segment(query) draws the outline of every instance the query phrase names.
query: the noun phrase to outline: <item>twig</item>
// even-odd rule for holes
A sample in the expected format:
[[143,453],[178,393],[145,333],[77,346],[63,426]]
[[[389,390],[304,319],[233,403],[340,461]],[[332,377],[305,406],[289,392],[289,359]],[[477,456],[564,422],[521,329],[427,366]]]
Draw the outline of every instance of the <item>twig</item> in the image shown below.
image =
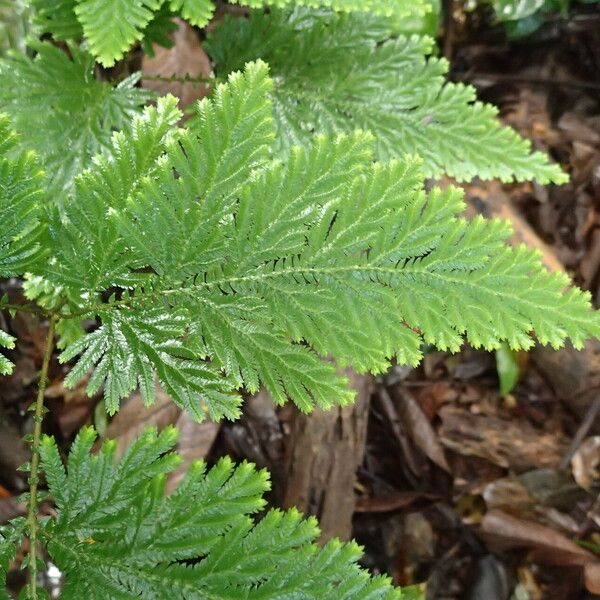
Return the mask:
[[443,42],[442,55],[450,62],[453,56],[455,32],[454,9],[454,0],[442,0],[443,36]]
[[43,363],[39,381],[36,402],[29,408],[34,410],[34,425],[32,445],[32,452],[29,482],[30,488],[27,517],[28,535],[30,544],[28,562],[28,573],[29,599],[34,600],[38,599],[37,592],[37,545],[38,523],[38,502],[37,495],[39,478],[38,474],[39,466],[39,450],[41,435],[41,429],[44,412],[44,395],[48,378],[49,367],[54,345],[54,334],[57,317],[53,316],[50,320],[49,328],[46,336]]
[[496,83],[504,83],[527,84],[538,86],[563,87],[569,87],[577,89],[596,91],[600,90],[600,83],[567,79],[547,78],[518,76],[490,73],[475,72],[471,74],[453,74],[454,78],[471,83],[475,85],[478,80],[487,80]]
[[48,316],[52,313],[46,310],[41,307],[37,305],[31,304],[5,304],[0,302],[0,310],[5,310],[17,312],[22,312],[32,314],[39,316]]
[[215,77],[208,77],[201,75],[195,76],[191,76],[188,74],[180,76],[178,75],[163,76],[159,75],[150,75],[142,74],[142,80],[149,81],[157,81],[171,83],[175,82],[178,83],[207,84],[211,84],[218,83],[218,79]]
[[562,459],[560,465],[560,469],[566,469],[577,450],[589,432],[595,420],[600,412],[600,396],[597,396],[589,407],[584,418],[581,423],[570,445]]

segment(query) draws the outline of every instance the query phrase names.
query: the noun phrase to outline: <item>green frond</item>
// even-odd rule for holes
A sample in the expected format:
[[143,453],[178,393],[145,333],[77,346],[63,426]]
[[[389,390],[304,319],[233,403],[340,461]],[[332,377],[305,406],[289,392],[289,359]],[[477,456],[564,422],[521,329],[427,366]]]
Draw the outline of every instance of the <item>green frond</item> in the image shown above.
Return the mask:
[[55,40],[61,41],[76,40],[80,39],[83,35],[83,30],[75,14],[75,8],[77,4],[77,0],[29,0],[30,3],[34,10],[34,22],[40,29],[41,33],[51,34]]
[[[172,143],[164,143],[163,136],[174,115],[162,119],[160,128],[156,117],[169,114],[167,100],[160,101],[158,111],[150,107],[133,128],[136,133],[122,132],[114,139],[127,149],[113,149],[110,155],[78,180],[75,201],[67,203],[56,250],[57,262],[53,280],[71,289],[97,293],[114,285],[131,286],[130,264],[150,269],[160,277],[161,288],[186,286],[189,277],[218,264],[225,248],[223,237],[215,234],[223,222],[229,220],[241,189],[255,170],[263,167],[268,159],[268,149],[274,135],[267,93],[271,85],[264,62],[248,66],[244,74],[233,74],[228,84],[218,87],[213,100],[200,102],[192,128],[175,136]],[[82,357],[65,382],[72,386],[91,366],[96,368],[87,388],[92,395],[103,383],[108,410],[116,411],[119,401],[139,385],[148,404],[152,402],[156,374],[175,402],[191,411],[198,420],[205,416],[234,418],[239,412],[239,397],[231,392],[230,385],[203,359],[210,356],[236,386],[256,391],[262,381],[277,402],[283,403],[288,396],[306,411],[316,404],[325,407],[353,399],[334,367],[303,346],[290,344],[284,332],[266,326],[265,303],[250,299],[228,305],[220,291],[199,300],[177,302],[187,315],[168,315],[161,331],[160,323],[169,305],[132,312],[104,310],[100,315],[103,324],[98,330],[67,348],[61,360],[69,360],[82,351]],[[346,166],[371,154],[365,147],[355,158],[341,159],[336,175],[338,188]],[[131,168],[136,152],[149,168],[144,173]],[[117,191],[107,191],[113,173],[119,174]],[[102,229],[94,226],[108,211],[113,216]],[[190,322],[190,343],[176,342],[186,335],[185,323]],[[128,175],[117,164],[122,156]],[[313,166],[313,178],[319,175],[318,165]],[[173,167],[179,175],[173,179]]]
[[12,521],[10,525],[6,525],[0,526],[0,600],[12,600],[12,596],[8,593],[6,582],[7,576],[11,562],[15,559],[19,545],[20,547],[24,526],[24,519],[19,518]]
[[[29,0],[35,10],[34,21],[42,33],[50,34],[57,41],[81,40],[84,36],[84,30],[76,12],[80,0]],[[153,41],[169,47],[172,43],[168,36],[169,32],[177,28],[170,20],[173,15],[167,2],[162,0],[158,9],[150,11],[150,19],[142,30],[133,26],[133,41],[141,41],[146,53],[151,54]],[[102,42],[106,44],[112,44],[112,47],[123,48],[118,55],[118,59],[122,57],[125,51],[129,49],[131,43],[127,42],[127,36],[132,34],[132,23],[120,24],[119,29],[113,29],[109,32],[112,36]],[[126,18],[129,10],[135,11],[135,6],[131,1],[117,5],[113,4],[109,5],[116,9],[126,9],[122,12],[111,15],[112,19]],[[99,6],[86,3],[83,13]],[[89,48],[95,58],[99,58],[96,54],[96,46]],[[106,27],[106,23],[97,23],[96,27]],[[84,14],[85,19],[90,15]]]
[[[0,329],[0,347],[2,348],[11,349],[15,347],[15,343],[16,339],[7,333]],[[12,371],[14,367],[14,364],[4,356],[0,353],[0,375],[9,375]]]
[[182,408],[189,411],[196,420],[200,421],[209,416],[213,421],[225,417],[232,419],[239,417],[241,398],[232,391],[232,384],[221,375],[213,364],[202,361],[202,357],[186,342],[187,315],[159,305],[155,308],[147,308],[139,312],[123,310],[104,313],[102,325],[92,333],[71,344],[61,355],[62,363],[82,354],[65,380],[65,386],[71,387],[93,366],[94,371],[87,385],[87,393],[92,396],[103,386],[107,411],[112,415],[118,410],[120,400],[139,387],[144,401],[148,405],[155,401],[155,377],[159,380],[173,401]]
[[[424,37],[392,37],[388,20],[359,16],[297,10],[289,11],[252,12],[249,19],[225,18],[210,37],[205,46],[214,60],[219,74],[240,68],[246,61],[260,58],[268,62],[276,84],[272,96],[278,132],[278,149],[285,152],[294,144],[309,142],[313,133],[349,133],[358,127],[370,131],[376,136],[376,154],[379,159],[401,158],[405,153],[418,154],[424,159],[424,174],[435,177],[445,173],[461,180],[498,178],[504,181],[537,179],[540,183],[567,181],[567,176],[542,153],[531,151],[531,144],[510,128],[499,124],[496,107],[477,101],[474,87],[444,81],[449,67],[444,59],[427,57],[432,51],[432,40]],[[306,60],[307,56],[317,56],[319,60]]]
[[275,8],[290,7],[306,7],[313,8],[320,7],[347,13],[364,13],[361,18],[369,14],[390,17],[400,18],[409,16],[422,15],[428,12],[429,6],[421,0],[410,2],[406,0],[234,0],[236,3],[259,9],[267,5]]
[[100,63],[107,67],[114,65],[115,61],[121,58],[134,42],[141,39],[145,28],[152,19],[155,12],[161,7],[163,0],[77,0],[75,11],[89,45],[92,53]]
[[[178,14],[195,26],[202,27],[206,26],[214,14],[215,6],[213,0],[31,0],[36,11],[36,21],[43,32],[52,34],[56,40],[78,40],[84,37],[89,42],[90,51],[103,66],[109,67],[122,58],[134,43],[141,41],[147,48],[149,43],[143,41],[147,35],[156,40],[167,41],[152,24],[159,16],[163,17],[166,9]],[[384,16],[398,21],[409,16],[420,17],[429,12],[431,8],[427,1],[419,0],[327,0],[235,0],[235,3],[259,9],[266,5],[279,8],[286,6],[323,7],[337,11],[362,13],[365,18],[369,14]],[[164,25],[164,18],[159,19]]]
[[215,6],[212,0],[170,0],[171,10],[180,12],[181,16],[195,26],[199,27],[203,27],[209,22],[213,15]]
[[[222,247],[221,236],[214,236],[214,229],[224,220],[230,219],[240,190],[255,169],[262,167],[269,160],[269,147],[274,139],[274,129],[267,94],[272,85],[265,63],[259,62],[248,66],[243,74],[239,72],[231,75],[228,84],[217,86],[212,100],[203,99],[197,106],[196,115],[189,130],[178,135],[176,143],[170,144],[166,154],[157,166],[156,176],[142,182],[140,193],[129,197],[123,211],[113,210],[113,217],[122,229],[124,239],[141,255],[152,256],[152,267],[163,280],[171,278],[177,280],[218,264]],[[159,229],[178,233],[168,238],[156,235]],[[173,168],[180,174],[173,179]],[[190,201],[191,198],[201,198],[202,202]]]
[[42,260],[46,249],[40,243],[45,233],[42,212],[44,174],[38,165],[38,161],[32,152],[18,152],[18,137],[11,131],[7,115],[1,113],[0,118],[0,277],[19,276]]
[[163,154],[176,132],[172,128],[181,116],[175,97],[167,96],[158,100],[156,107],[148,107],[142,115],[138,115],[120,132],[114,133],[107,152],[94,158],[91,166],[76,179],[74,193],[64,204],[62,213],[58,215],[51,229],[54,239],[54,261],[46,267],[46,273],[51,282],[72,291],[72,296],[83,299],[114,286],[129,288],[145,280],[144,274],[135,272],[136,259],[128,250],[125,241],[109,216],[116,211],[122,210],[129,198],[136,195],[146,180],[150,179],[157,169]]
[[107,149],[113,130],[122,129],[150,97],[148,92],[135,87],[139,75],[130,76],[115,87],[95,79],[93,57],[75,46],[69,46],[69,55],[50,43],[38,42],[32,46],[37,55],[32,59],[22,54],[14,53],[0,63],[0,109],[10,116],[12,126],[19,135],[22,146],[37,152],[47,173],[51,193],[60,195],[71,190],[76,174],[88,166],[92,156]]
[[180,463],[180,457],[171,451],[176,441],[176,430],[168,428],[158,435],[155,430],[148,430],[136,440],[119,461],[115,459],[115,442],[106,441],[96,456],[90,453],[96,434],[91,428],[85,428],[78,436],[71,450],[65,471],[54,440],[45,436],[41,446],[41,462],[58,515],[45,524],[41,533],[52,560],[66,576],[61,599],[143,598],[180,600],[300,597],[307,600],[382,599],[401,598],[400,591],[392,589],[387,578],[372,578],[355,564],[361,552],[358,546],[334,541],[321,548],[313,544],[319,530],[314,519],[303,520],[297,511],[270,511],[256,524],[251,516],[264,508],[263,494],[269,487],[268,475],[247,462],[236,466],[226,457],[209,470],[203,462],[194,463],[177,489],[170,495],[165,495],[165,478]]
[[252,294],[230,299],[218,290],[211,294],[193,295],[180,301],[193,317],[193,334],[202,340],[201,352],[218,364],[238,387],[243,387],[255,394],[263,384],[275,403],[282,404],[289,398],[304,412],[310,412],[314,407],[329,408],[336,404],[345,405],[353,401],[354,393],[347,386],[347,380],[339,376],[333,364],[322,360],[317,354],[301,344],[291,344],[286,331],[273,322],[265,300],[259,296]]
[[[67,306],[78,306],[78,299],[69,294],[69,290],[63,286],[55,283],[41,276],[30,273],[26,273],[22,282],[22,286],[25,297],[48,311],[55,311],[61,309],[65,310]],[[62,350],[85,335],[85,331],[81,322],[76,319],[60,319],[56,325],[55,330],[57,338],[56,347]]]
[[[589,295],[568,286],[567,277],[545,272],[537,254],[505,245],[511,229],[504,221],[458,218],[463,206],[461,192],[453,188],[425,193],[421,159],[410,157],[384,164],[372,161],[373,135],[361,131],[335,137],[316,136],[312,145],[292,147],[285,162],[269,160],[269,145],[274,137],[269,91],[273,89],[264,62],[248,64],[244,72],[231,74],[229,82],[218,87],[212,100],[202,100],[188,129],[169,132],[168,118],[155,132],[154,143],[126,131],[116,136],[128,152],[115,150],[78,180],[78,200],[67,204],[56,253],[60,257],[52,275],[75,297],[86,299],[72,315],[97,317],[102,325],[68,348],[61,357],[64,362],[82,354],[66,381],[71,386],[93,367],[88,392],[95,393],[103,384],[110,411],[137,386],[150,403],[156,376],[179,405],[191,410],[196,418],[235,416],[240,409],[235,387],[255,391],[263,384],[277,403],[289,398],[303,410],[348,403],[353,396],[327,356],[361,371],[384,372],[393,358],[402,363],[418,363],[422,341],[455,351],[466,338],[472,345],[493,349],[505,340],[514,348],[530,348],[534,338],[557,347],[570,337],[575,345],[600,333],[600,317],[591,310]],[[165,108],[160,104],[135,121],[138,132]],[[132,156],[144,156],[146,168],[138,170]],[[127,155],[127,172],[119,168],[119,157]]]

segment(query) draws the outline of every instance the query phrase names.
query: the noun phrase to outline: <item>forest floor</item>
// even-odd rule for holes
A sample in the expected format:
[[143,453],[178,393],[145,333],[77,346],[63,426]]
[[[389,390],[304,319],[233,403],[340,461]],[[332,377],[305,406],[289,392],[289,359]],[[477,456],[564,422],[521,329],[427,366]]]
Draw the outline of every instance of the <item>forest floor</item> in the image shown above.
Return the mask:
[[[510,392],[502,394],[496,355],[466,347],[457,355],[430,351],[419,368],[396,367],[378,379],[356,378],[360,402],[350,413],[341,411],[329,419],[320,413],[306,420],[288,406],[277,410],[263,394],[248,400],[241,422],[194,424],[161,394],[153,409],[146,409],[135,395],[109,424],[97,399],[87,399],[82,387],[66,391],[62,382],[67,369],[54,360],[45,401],[50,409],[45,426],[67,448],[77,429],[90,422],[124,446],[146,425],[178,424],[183,434],[178,448],[187,461],[200,457],[212,462],[225,452],[237,459],[248,458],[273,472],[273,503],[296,503],[323,518],[323,535],[355,536],[365,548],[364,564],[375,571],[389,573],[399,585],[427,582],[427,598],[481,600],[566,600],[600,596],[600,344],[594,341],[581,352],[537,348],[507,362],[518,370],[518,383]],[[477,17],[458,18],[443,48],[452,61],[452,79],[476,84],[481,98],[499,105],[502,119],[563,165],[572,181],[562,187],[475,182],[465,187],[469,213],[501,216],[514,222],[515,240],[539,247],[549,268],[565,270],[600,303],[600,11],[589,9],[554,20],[529,39],[507,43],[501,30],[482,25]],[[0,324],[20,340],[14,355],[16,370],[0,387],[0,520],[5,521],[24,511],[14,498],[25,489],[24,477],[14,469],[29,458],[21,438],[32,426],[26,407],[31,401],[42,356],[45,325],[32,316],[0,314]],[[210,68],[195,32],[181,28],[174,48],[141,65],[147,76],[177,71],[197,76]],[[167,88],[188,103],[204,91],[189,84],[171,84]],[[19,294],[15,283],[3,282],[0,293]],[[340,472],[357,467],[356,481]],[[347,524],[335,519],[345,511],[349,516]],[[503,379],[511,374],[501,365]],[[15,587],[21,575],[12,573]]]

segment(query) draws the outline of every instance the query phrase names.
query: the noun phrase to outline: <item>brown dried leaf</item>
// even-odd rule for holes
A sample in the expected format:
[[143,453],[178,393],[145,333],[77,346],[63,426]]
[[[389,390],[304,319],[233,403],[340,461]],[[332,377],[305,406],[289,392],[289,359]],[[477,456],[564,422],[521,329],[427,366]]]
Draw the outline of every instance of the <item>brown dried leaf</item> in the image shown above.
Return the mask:
[[569,345],[557,351],[551,348],[540,346],[535,348],[532,352],[533,361],[550,383],[558,397],[564,402],[566,406],[583,419],[591,404],[597,396],[600,385],[600,342],[596,340],[589,340],[582,350],[576,350]]
[[182,108],[205,96],[209,93],[209,87],[206,83],[192,82],[153,80],[147,77],[185,77],[195,78],[200,77],[209,78],[212,72],[210,60],[201,45],[196,31],[184,21],[175,18],[178,28],[172,35],[174,46],[169,49],[156,45],[152,46],[156,56],[152,58],[144,54],[142,61],[142,74],[148,76],[142,79],[142,86],[155,91],[162,95],[170,93],[179,98]]
[[526,512],[532,509],[534,505],[534,500],[523,483],[514,477],[507,477],[489,483],[485,488],[482,495],[489,510],[502,508],[521,513]]
[[597,468],[600,463],[600,436],[593,436],[583,441],[571,460],[571,464],[574,480],[585,490],[590,491],[593,484],[600,475]]
[[560,566],[584,565],[596,562],[596,557],[590,552],[573,542],[563,535],[550,528],[537,523],[517,518],[498,510],[492,510],[485,515],[481,527],[481,536],[492,549],[499,551],[513,549],[531,549],[533,561]]
[[109,425],[104,437],[117,440],[117,456],[121,456],[124,451],[146,428],[151,426],[160,429],[177,422],[181,411],[172,401],[164,390],[157,385],[156,392],[156,402],[151,406],[145,406],[139,393],[133,394],[122,407]]
[[518,472],[544,467],[557,467],[566,448],[566,439],[558,432],[546,433],[536,429],[523,419],[506,419],[493,415],[485,414],[473,414],[463,408],[447,406],[441,409],[439,413],[442,420],[442,425],[439,431],[439,439],[443,445],[463,455],[480,457],[490,461],[504,468],[510,468]]
[[589,237],[588,250],[582,258],[580,262],[579,268],[582,279],[582,283],[585,289],[590,289],[593,285],[599,269],[600,269],[600,229],[594,228]]
[[171,491],[176,488],[193,461],[205,459],[210,451],[220,429],[220,424],[215,422],[207,421],[200,423],[194,421],[187,412],[183,411],[177,420],[176,425],[180,433],[178,444],[176,449],[183,459],[181,464],[176,471],[172,472],[169,476],[166,490]]
[[600,135],[596,127],[592,126],[592,122],[584,117],[573,112],[565,112],[560,118],[558,122],[558,126],[562,134],[567,140],[587,143],[593,146],[600,144]]
[[413,393],[421,408],[429,421],[433,420],[440,408],[445,404],[457,399],[459,395],[458,392],[450,381],[441,381],[437,382],[432,382],[424,387],[415,389]]
[[394,394],[394,402],[400,419],[404,422],[409,433],[414,442],[425,454],[429,459],[446,471],[450,474],[450,468],[446,460],[442,446],[435,431],[419,405],[412,395],[400,387],[396,387]]
[[600,563],[587,563],[584,568],[584,579],[585,585],[588,591],[593,594],[600,595]]
[[116,439],[117,443],[117,456],[121,456],[125,449],[148,427],[155,427],[160,430],[169,425],[175,425],[179,431],[179,440],[175,449],[181,455],[183,459],[178,469],[170,474],[167,485],[168,490],[172,491],[178,484],[193,461],[206,458],[219,431],[220,427],[218,423],[207,421],[200,423],[195,422],[187,413],[176,406],[168,395],[161,387],[157,385],[156,392],[156,402],[150,407],[145,406],[139,393],[133,394],[110,423],[104,437]]
[[360,513],[373,513],[392,512],[410,506],[416,502],[423,499],[432,501],[441,499],[441,496],[435,494],[423,493],[416,491],[405,491],[384,496],[364,497],[358,499],[356,503],[355,512]]

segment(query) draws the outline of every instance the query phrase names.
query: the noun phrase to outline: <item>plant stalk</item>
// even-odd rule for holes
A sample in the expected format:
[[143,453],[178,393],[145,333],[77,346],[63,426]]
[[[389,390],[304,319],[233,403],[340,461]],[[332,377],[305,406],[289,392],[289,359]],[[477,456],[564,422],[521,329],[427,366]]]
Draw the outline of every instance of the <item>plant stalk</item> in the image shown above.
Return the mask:
[[51,311],[45,310],[37,305],[31,304],[4,304],[0,303],[0,310],[4,310],[32,314],[39,316],[43,316],[51,314]]
[[44,396],[48,378],[49,367],[54,345],[54,336],[57,317],[53,315],[50,320],[49,327],[46,338],[42,368],[39,381],[36,401],[34,407],[34,423],[29,483],[30,491],[27,516],[28,534],[30,544],[28,562],[28,583],[30,600],[37,600],[37,544],[38,522],[38,500],[37,495],[39,478],[38,474],[39,468],[39,452],[44,412]]
[[196,85],[204,84],[211,85],[219,82],[215,76],[206,76],[200,75],[196,76],[192,76],[188,74],[182,76],[174,75],[167,76],[159,75],[152,75],[144,74],[141,79],[148,81],[154,81],[170,83],[181,83],[183,84],[188,83]]

